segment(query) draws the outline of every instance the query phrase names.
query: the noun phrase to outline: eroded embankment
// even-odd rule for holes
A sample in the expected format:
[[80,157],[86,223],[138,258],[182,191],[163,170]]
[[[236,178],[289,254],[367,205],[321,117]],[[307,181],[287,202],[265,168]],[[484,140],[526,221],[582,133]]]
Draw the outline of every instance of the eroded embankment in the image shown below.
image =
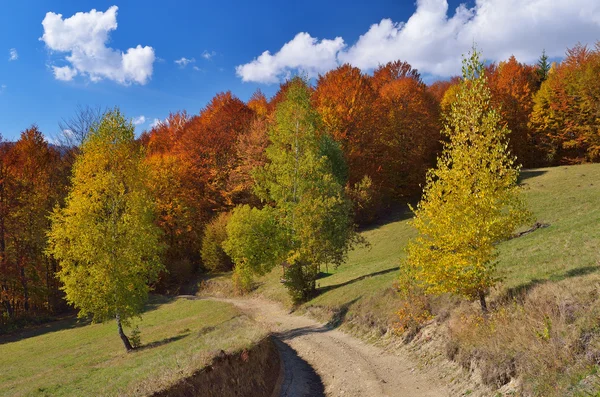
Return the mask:
[[232,354],[223,353],[213,359],[212,363],[165,390],[153,394],[152,397],[190,397],[194,396],[219,397],[237,396],[270,397],[278,394],[282,379],[279,353],[271,337],[267,337],[250,349]]

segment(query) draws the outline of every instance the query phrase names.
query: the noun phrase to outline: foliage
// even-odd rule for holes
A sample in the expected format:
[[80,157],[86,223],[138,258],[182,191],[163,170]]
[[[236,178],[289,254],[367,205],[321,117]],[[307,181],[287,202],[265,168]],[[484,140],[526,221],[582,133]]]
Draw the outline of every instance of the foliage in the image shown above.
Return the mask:
[[120,322],[141,313],[148,296],[149,284],[155,281],[162,266],[160,262],[160,230],[154,224],[154,206],[144,182],[147,174],[142,162],[143,154],[139,146],[134,140],[133,126],[115,109],[105,115],[101,122],[84,143],[73,169],[72,186],[63,208],[56,208],[51,217],[52,225],[49,235],[49,253],[60,262],[59,278],[62,282],[67,301],[79,309],[79,317],[92,316],[93,321],[104,321],[115,317],[120,330]]
[[254,279],[252,271],[250,268],[242,264],[235,267],[233,272],[232,279],[233,287],[235,292],[242,295],[249,293],[253,289],[254,285]]
[[[344,193],[346,171],[339,147],[328,135],[320,133],[319,117],[310,104],[310,92],[303,81],[296,79],[289,86],[286,99],[278,105],[275,117],[275,123],[269,135],[271,143],[266,152],[269,163],[255,171],[256,193],[267,205],[261,210],[244,206],[235,209],[227,229],[229,237],[224,246],[236,264],[248,267],[260,275],[280,264],[284,266],[284,277],[286,285],[295,299],[305,299],[315,291],[315,278],[320,265],[332,263],[336,266],[342,263],[357,237],[352,225],[351,214],[351,204]],[[264,241],[269,241],[269,250],[264,249]],[[301,279],[294,276],[302,273]]]
[[545,50],[543,50],[541,55],[536,65],[536,72],[540,84],[544,82],[548,77],[551,67],[550,63],[548,61],[548,57],[546,54]]
[[528,125],[530,115],[533,109],[533,95],[536,91],[538,86],[538,78],[535,68],[518,62],[512,55],[509,60],[488,66],[486,70],[491,96],[491,103],[501,116],[502,121],[510,131],[508,135],[509,150],[516,157],[517,163],[528,168],[545,164],[541,150],[533,141],[531,130]]
[[48,216],[56,204],[60,203],[66,193],[68,163],[62,155],[47,143],[42,133],[35,125],[21,133],[20,139],[13,143],[3,142],[0,136],[0,323],[13,322],[24,317],[41,316],[61,310],[60,294],[54,274],[57,268],[57,262],[43,255],[47,244],[46,232],[50,224]]
[[600,159],[600,129],[598,121],[600,117],[600,84],[597,77],[600,73],[600,42],[593,51],[584,46],[579,45],[567,51],[567,55],[563,62],[550,70],[547,78],[534,98],[534,106],[530,121],[534,134],[540,145],[545,147],[552,164],[565,163],[569,164],[587,161],[596,161]]
[[490,95],[479,54],[474,50],[469,59],[463,60],[463,79],[443,133],[450,138],[439,159],[437,168],[429,172],[421,203],[416,207],[413,224],[420,234],[408,244],[406,261],[402,265],[408,267],[418,282],[429,293],[453,292],[472,298],[479,298],[485,312],[485,293],[497,283],[495,245],[510,236],[516,228],[529,219],[529,214],[519,195],[517,180],[519,169],[514,164],[514,159],[507,151],[506,137],[509,131],[500,125],[500,117],[490,104]]
[[201,254],[204,267],[210,271],[214,272],[219,271],[228,271],[232,269],[232,263],[231,259],[224,251],[222,247],[223,242],[227,240],[227,232],[226,228],[230,217],[230,213],[221,213],[205,226],[202,243]]

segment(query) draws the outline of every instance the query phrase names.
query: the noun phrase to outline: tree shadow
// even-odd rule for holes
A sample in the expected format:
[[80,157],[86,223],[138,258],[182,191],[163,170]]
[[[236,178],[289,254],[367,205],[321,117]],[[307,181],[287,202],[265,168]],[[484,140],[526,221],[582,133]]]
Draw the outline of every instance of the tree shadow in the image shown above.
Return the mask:
[[392,223],[398,222],[412,218],[414,214],[410,208],[409,204],[415,207],[419,200],[418,198],[414,199],[410,199],[407,203],[397,204],[385,210],[385,213],[379,216],[373,221],[359,227],[358,230],[360,232],[375,230],[387,224]]
[[156,341],[146,344],[143,345],[135,349],[135,351],[141,351],[165,345],[169,343],[177,341],[182,339],[190,335],[189,331],[188,333],[183,334],[172,337],[161,339],[163,340]]
[[326,292],[342,287],[355,283],[364,279],[381,275],[396,271],[398,270],[398,266],[387,269],[360,276],[354,279],[338,284],[321,287],[317,289],[316,296],[318,296]]
[[[42,324],[20,329],[6,334],[0,335],[0,345],[43,335],[49,333],[78,328],[92,324],[91,318],[77,318],[76,314],[72,314],[67,316],[62,316]],[[142,315],[146,313],[157,309],[163,305],[171,302],[177,298],[175,296],[155,295],[150,295],[148,302],[145,306]]]
[[570,269],[560,274],[552,275],[544,279],[535,278],[526,283],[507,289],[505,293],[502,294],[500,300],[508,300],[521,299],[525,298],[534,287],[550,282],[558,282],[570,278],[582,276],[594,273],[600,271],[600,266],[596,265],[588,266],[578,268]]
[[142,314],[153,311],[161,307],[162,305],[170,303],[177,299],[177,296],[167,295],[150,295],[148,301],[144,307],[144,310]]
[[522,170],[520,173],[518,180],[518,184],[520,184],[524,181],[528,179],[543,175],[548,172],[546,170],[542,170],[535,169],[531,170]]
[[91,319],[81,319],[76,317],[76,315],[70,315],[67,317],[62,317],[57,319],[40,325],[34,326],[19,330],[6,334],[0,336],[0,345],[14,342],[58,331],[74,329],[91,324]]

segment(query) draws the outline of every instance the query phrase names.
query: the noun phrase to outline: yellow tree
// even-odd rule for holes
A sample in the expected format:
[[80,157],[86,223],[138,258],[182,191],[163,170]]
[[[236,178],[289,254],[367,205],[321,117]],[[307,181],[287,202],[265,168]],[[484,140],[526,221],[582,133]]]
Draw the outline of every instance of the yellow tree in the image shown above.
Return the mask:
[[449,138],[438,161],[437,168],[429,172],[421,201],[416,208],[413,223],[419,234],[408,244],[405,264],[414,278],[428,293],[455,293],[474,299],[479,298],[483,312],[487,312],[486,293],[498,281],[495,271],[497,255],[495,245],[510,236],[517,227],[528,221],[530,216],[520,196],[517,182],[519,167],[515,165],[515,158],[507,151],[509,130],[503,126],[500,116],[490,104],[490,93],[478,52],[474,49],[469,57],[463,61],[463,77],[456,98],[451,107],[443,133]]
[[129,318],[140,314],[148,296],[149,284],[156,279],[162,267],[160,263],[160,230],[154,223],[154,206],[144,182],[146,175],[141,147],[134,139],[134,128],[117,109],[106,114],[99,125],[86,138],[74,165],[71,188],[64,208],[55,210],[51,217],[52,225],[49,235],[49,253],[59,261],[61,266],[58,276],[64,285],[67,301],[79,309],[79,316],[91,315],[94,321],[116,320],[118,332],[127,350],[131,351],[132,345],[121,327]]

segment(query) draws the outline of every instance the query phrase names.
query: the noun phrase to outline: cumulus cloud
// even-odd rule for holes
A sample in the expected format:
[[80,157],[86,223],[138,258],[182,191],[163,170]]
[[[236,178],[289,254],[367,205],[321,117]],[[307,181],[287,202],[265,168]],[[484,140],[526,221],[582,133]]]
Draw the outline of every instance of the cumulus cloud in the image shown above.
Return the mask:
[[182,68],[185,68],[188,64],[193,63],[195,63],[195,59],[193,58],[190,59],[183,57],[179,59],[174,61],[177,64]]
[[211,51],[211,52],[205,50],[201,55],[204,59],[209,60],[216,55],[216,53],[215,51]]
[[16,49],[17,48],[11,48],[9,51],[9,61],[16,61],[19,57],[18,53]]
[[132,120],[133,124],[136,125],[141,125],[145,123],[146,121],[146,119],[144,115],[140,115]]
[[42,22],[44,32],[41,39],[51,51],[68,53],[65,59],[70,65],[59,67],[53,67],[55,78],[62,80],[70,80],[77,75],[84,75],[94,82],[106,79],[125,85],[133,83],[146,84],[152,75],[155,56],[153,47],[138,45],[123,52],[106,46],[109,39],[109,33],[117,28],[117,6],[113,6],[104,12],[93,9],[89,12],[79,12],[66,19],[60,14],[48,12]]
[[297,71],[306,74],[310,77],[314,77],[337,66],[337,55],[345,46],[343,39],[339,37],[332,40],[325,39],[319,40],[303,32],[297,34],[292,40],[287,43],[275,54],[266,51],[249,63],[236,67],[236,73],[245,81],[251,81],[267,83],[275,83],[289,76],[292,72]]
[[52,66],[53,71],[55,78],[55,79],[63,81],[70,81],[78,74],[77,70],[72,68],[68,66],[60,67]]
[[596,0],[477,0],[471,9],[464,4],[451,11],[446,0],[417,0],[415,12],[405,21],[395,22],[388,18],[372,25],[351,47],[345,47],[341,38],[334,39],[342,45],[332,47],[335,53],[328,52],[326,57],[316,59],[314,55],[325,40],[320,42],[305,33],[299,34],[273,56],[267,51],[251,62],[237,67],[237,73],[243,80],[267,83],[277,82],[289,72],[295,70],[321,73],[344,63],[349,63],[365,71],[369,71],[381,64],[400,59],[408,62],[423,73],[440,76],[448,76],[460,73],[461,55],[467,53],[474,42],[482,50],[485,58],[492,61],[503,60],[514,54],[521,62],[534,62],[544,48],[550,57],[559,57],[564,55],[566,48],[571,47],[577,43],[592,44],[600,38],[600,3]]

